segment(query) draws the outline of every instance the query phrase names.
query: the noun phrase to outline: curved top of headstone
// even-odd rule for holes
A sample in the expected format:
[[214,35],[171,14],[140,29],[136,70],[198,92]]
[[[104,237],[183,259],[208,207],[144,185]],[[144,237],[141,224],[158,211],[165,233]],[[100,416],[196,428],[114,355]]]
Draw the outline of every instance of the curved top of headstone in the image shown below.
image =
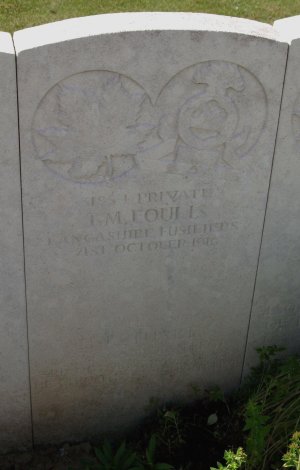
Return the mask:
[[158,12],[147,12],[145,13],[121,13],[98,15],[71,19],[47,24],[18,31],[14,35],[14,40],[17,54],[22,51],[60,42],[81,38],[107,34],[112,34],[125,32],[158,30],[173,31],[210,31],[234,33],[264,38],[274,40],[279,40],[278,36],[271,25],[247,19],[208,14],[196,13],[182,13],[174,12],[170,13]]
[[0,53],[15,54],[12,38],[10,34],[5,32],[0,32]]
[[279,36],[280,40],[285,41],[290,43],[294,40],[300,38],[300,15],[289,17],[282,19],[278,20],[274,22],[274,29],[277,33]]

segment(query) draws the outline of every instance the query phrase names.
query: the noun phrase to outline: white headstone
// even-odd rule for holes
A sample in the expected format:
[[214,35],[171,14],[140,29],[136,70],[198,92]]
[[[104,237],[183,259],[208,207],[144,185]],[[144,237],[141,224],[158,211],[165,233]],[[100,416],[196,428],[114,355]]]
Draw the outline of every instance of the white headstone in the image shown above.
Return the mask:
[[240,378],[268,189],[287,52],[287,44],[278,42],[271,26],[249,21],[197,14],[146,13],[109,15],[65,21],[18,32],[14,36],[18,59],[27,287],[34,429],[37,443],[81,438],[124,429],[143,415],[151,397],[161,400],[187,400],[193,396],[192,384],[203,388],[217,383],[226,390],[236,386]]
[[276,149],[275,154],[265,226],[251,319],[246,359],[246,372],[256,359],[255,348],[263,346],[276,345],[286,347],[290,353],[300,352],[300,228],[299,220],[300,216],[300,16],[274,22],[274,26],[284,41],[292,41],[289,52]]
[[15,55],[11,36],[7,33],[0,33],[0,184],[0,333],[0,452],[5,452],[17,446],[21,448],[30,446],[31,442],[30,404],[29,395],[28,362],[26,317],[24,279],[24,267],[20,183],[19,152],[16,76]]

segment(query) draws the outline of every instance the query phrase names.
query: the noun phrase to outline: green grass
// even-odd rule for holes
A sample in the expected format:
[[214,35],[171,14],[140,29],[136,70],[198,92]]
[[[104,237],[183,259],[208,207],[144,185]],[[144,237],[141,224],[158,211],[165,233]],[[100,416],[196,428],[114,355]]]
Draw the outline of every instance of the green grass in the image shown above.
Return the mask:
[[201,12],[243,17],[271,23],[276,19],[300,14],[300,0],[117,0],[4,0],[0,0],[0,30],[12,32],[23,28],[68,18],[114,12],[143,11],[178,11]]

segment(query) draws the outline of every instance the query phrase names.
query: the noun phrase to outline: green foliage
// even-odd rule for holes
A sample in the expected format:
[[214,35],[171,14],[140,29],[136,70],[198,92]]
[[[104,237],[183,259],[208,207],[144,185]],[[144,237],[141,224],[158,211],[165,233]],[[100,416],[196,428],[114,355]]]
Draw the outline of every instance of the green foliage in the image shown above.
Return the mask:
[[285,348],[277,346],[278,345],[272,345],[267,347],[257,348],[256,350],[258,354],[260,362],[260,365],[265,366],[270,366],[278,353],[285,351]]
[[300,432],[295,432],[292,437],[286,453],[283,457],[282,460],[284,463],[283,468],[292,468],[296,470],[300,470]]
[[[289,437],[298,429],[300,418],[300,359],[294,356],[278,359],[277,354],[283,350],[275,346],[258,349],[260,360],[259,366],[253,369],[251,376],[246,382],[246,393],[248,397],[244,408],[245,424],[244,429],[247,433],[246,450],[248,457],[247,468],[257,470],[269,470],[280,458],[286,448]],[[242,394],[245,399],[245,386]]]
[[226,407],[229,414],[230,414],[230,410],[226,399],[223,390],[218,386],[216,385],[211,388],[212,389],[206,390],[206,395],[209,401],[213,403],[219,403],[219,402],[223,403]]
[[269,419],[268,416],[263,416],[263,409],[262,405],[256,402],[252,399],[249,399],[245,409],[245,425],[243,430],[249,432],[246,441],[246,446],[247,452],[249,456],[249,463],[250,467],[255,468],[260,464],[263,459],[266,443],[267,438],[270,430],[270,425],[267,424]]
[[243,449],[240,446],[235,454],[232,450],[225,451],[224,455],[224,459],[226,463],[226,465],[225,466],[218,462],[217,464],[217,468],[213,467],[210,468],[210,470],[236,470],[240,469],[242,465],[246,462],[247,458],[247,456]]
[[220,402],[226,403],[224,393],[220,387],[216,385],[207,390],[206,391],[206,395],[210,402],[217,402],[222,401]]
[[156,440],[156,436],[153,434],[150,439],[148,446],[145,453],[145,460],[141,465],[141,470],[171,470],[173,469],[172,465],[170,465],[166,463],[157,463],[155,462]]
[[267,381],[274,375],[276,375],[280,362],[278,358],[278,354],[284,351],[284,348],[279,347],[274,345],[272,346],[264,347],[256,349],[259,359],[259,364],[255,367],[251,368],[251,372],[245,379],[239,393],[240,398],[245,401],[258,391],[264,388]]
[[175,452],[185,444],[185,424],[182,418],[180,409],[175,407],[169,408],[163,408],[158,410],[158,429],[156,434],[159,441],[167,450],[169,455],[174,455]]
[[115,451],[111,444],[106,439],[101,447],[95,448],[95,453],[97,460],[97,464],[87,464],[85,468],[88,470],[173,470],[173,466],[166,463],[155,462],[156,440],[156,436],[153,434],[150,439],[147,447],[145,451],[145,455],[141,455],[131,449],[127,448],[125,441]]
[[95,448],[95,454],[98,460],[98,464],[92,466],[88,466],[87,469],[98,470],[138,470],[139,466],[139,461],[136,453],[130,449],[127,448],[124,441],[115,452],[112,446],[108,441],[104,441],[102,447]]

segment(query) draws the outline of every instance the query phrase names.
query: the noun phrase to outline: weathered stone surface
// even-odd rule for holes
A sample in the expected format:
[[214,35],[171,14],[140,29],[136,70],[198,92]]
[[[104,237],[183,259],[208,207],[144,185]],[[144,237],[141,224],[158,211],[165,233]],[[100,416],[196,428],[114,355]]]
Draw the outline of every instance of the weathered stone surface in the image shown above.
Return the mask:
[[1,260],[0,269],[0,412],[0,453],[16,447],[26,447],[30,445],[31,431],[29,401],[28,362],[24,275],[24,268],[20,184],[18,129],[15,55],[11,36],[7,33],[0,33],[0,179],[0,256]]
[[193,396],[192,384],[204,387],[217,383],[228,390],[237,384],[240,378],[267,196],[288,45],[276,41],[272,28],[255,22],[195,14],[120,14],[66,21],[15,33],[18,65],[21,129],[21,148],[30,351],[34,429],[37,443],[93,436],[127,427],[144,413],[150,398],[185,400]]
[[251,319],[246,359],[246,372],[255,359],[255,348],[274,344],[285,347],[291,352],[300,352],[300,249],[300,188],[299,184],[300,178],[300,33],[300,17],[294,17],[275,22],[274,27],[286,41],[292,41],[289,52],[276,149],[275,154],[266,219]]

